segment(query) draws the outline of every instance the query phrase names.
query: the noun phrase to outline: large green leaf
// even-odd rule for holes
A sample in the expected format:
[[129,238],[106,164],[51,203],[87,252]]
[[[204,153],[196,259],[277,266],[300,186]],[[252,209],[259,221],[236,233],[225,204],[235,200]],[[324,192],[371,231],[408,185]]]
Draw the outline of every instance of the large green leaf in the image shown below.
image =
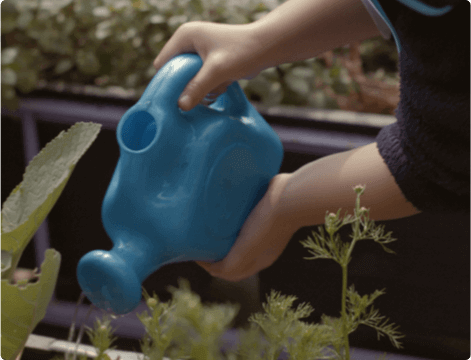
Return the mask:
[[58,199],[78,161],[94,141],[100,131],[101,125],[92,123],[77,123],[66,132],[61,132],[57,137],[44,147],[38,155],[34,157],[27,167],[22,181],[12,192],[3,205],[1,213],[2,217],[1,229],[2,237],[1,249],[2,255],[2,279],[1,289],[2,311],[2,339],[1,355],[4,360],[14,360],[26,343],[29,334],[44,317],[57,280],[61,257],[57,251],[50,249],[46,250],[45,259],[41,267],[41,274],[37,276],[38,282],[30,284],[12,284],[10,281],[23,251]]
[[1,355],[4,360],[11,360],[15,359],[24,347],[29,335],[36,326],[44,317],[55,287],[59,270],[61,259],[60,253],[53,249],[47,249],[45,255],[45,259],[41,267],[41,273],[37,275],[37,282],[27,284],[24,286],[17,284],[10,284],[8,280],[1,280]]
[[10,279],[25,248],[56,202],[71,175],[75,165],[93,142],[100,131],[101,125],[92,123],[77,123],[66,132],[61,132],[57,137],[44,147],[38,155],[34,157],[27,167],[22,181],[12,192],[3,205],[1,213],[2,217],[1,229],[2,237],[1,248],[6,257],[5,251],[11,254],[11,267],[2,271],[2,279]]

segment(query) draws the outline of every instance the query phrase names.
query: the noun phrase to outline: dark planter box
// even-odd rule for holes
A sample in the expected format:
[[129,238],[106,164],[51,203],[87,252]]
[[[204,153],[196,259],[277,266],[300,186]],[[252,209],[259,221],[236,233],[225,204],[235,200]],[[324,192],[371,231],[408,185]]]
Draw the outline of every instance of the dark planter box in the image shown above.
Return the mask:
[[[436,359],[469,359],[470,280],[469,271],[469,216],[419,214],[413,217],[381,223],[399,240],[391,246],[398,254],[392,255],[383,252],[380,246],[369,242],[360,243],[353,254],[349,283],[354,283],[360,294],[370,293],[377,289],[386,288],[386,294],[377,300],[376,307],[394,322],[400,325],[406,336],[404,353]],[[119,156],[114,127],[119,120],[119,116],[104,127],[95,142],[79,162],[69,182],[48,218],[50,246],[58,250],[63,259],[56,291],[56,299],[75,303],[80,293],[75,272],[78,261],[87,252],[97,248],[110,249],[111,243],[101,225],[100,212],[101,204]],[[326,155],[372,142],[381,127],[364,121],[365,117],[356,116],[360,122],[326,121],[326,117],[342,118],[341,112],[313,112],[300,109],[258,109],[279,134],[285,147],[285,156],[280,172],[292,172],[307,163]],[[309,253],[298,242],[310,235],[311,228],[302,228],[295,234],[281,257],[269,268],[260,273],[260,297],[263,302],[267,293],[274,289],[288,295],[296,295],[300,302],[309,302],[316,310],[307,321],[318,321],[322,313],[338,317],[340,310],[340,268],[334,262],[301,260]],[[113,108],[117,115],[135,102],[128,100],[100,99],[84,96],[35,93],[29,99],[36,104],[45,104],[41,111],[26,107],[21,110],[34,114],[41,149],[61,131],[69,128],[70,124],[60,123],[59,107],[68,106],[63,101],[72,101],[80,108],[92,107],[97,112]],[[25,166],[21,123],[4,112],[2,119],[2,203],[21,179]],[[149,292],[155,291],[164,302],[171,298],[165,289],[169,285],[177,286],[178,277],[187,278],[196,292],[201,295],[203,301],[212,299],[209,290],[211,277],[197,265],[191,262],[165,266],[146,280],[144,285]],[[361,328],[352,337],[352,346],[383,349],[394,352],[387,339],[376,341],[376,332]],[[34,243],[30,243],[19,265],[30,268],[36,267]],[[77,111],[70,114],[71,121],[95,121],[85,112]],[[351,229],[345,229],[343,235],[346,239]],[[381,120],[388,122],[387,117],[377,117]],[[37,328],[48,328],[47,323]],[[245,323],[239,318],[239,325]]]

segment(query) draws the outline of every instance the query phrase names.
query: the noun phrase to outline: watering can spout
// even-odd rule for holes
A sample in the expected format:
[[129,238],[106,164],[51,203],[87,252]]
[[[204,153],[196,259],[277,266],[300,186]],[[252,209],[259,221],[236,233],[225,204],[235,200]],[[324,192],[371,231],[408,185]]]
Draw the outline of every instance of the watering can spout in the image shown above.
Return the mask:
[[210,107],[199,105],[185,113],[178,108],[178,96],[203,65],[201,58],[195,54],[182,54],[169,61],[154,77],[138,102],[125,113],[118,124],[117,134],[120,156],[102,205],[102,223],[113,244],[111,251],[95,250],[82,257],[77,267],[77,276],[80,287],[92,303],[100,308],[113,310],[117,315],[132,311],[140,303],[142,282],[152,273],[165,264],[186,261],[218,261],[224,258],[230,250],[246,218],[266,192],[269,182],[279,171],[283,156],[282,144],[277,135],[249,102],[236,81]]
[[102,309],[111,310],[116,314],[125,314],[131,311],[139,304],[141,297],[141,287],[139,279],[135,272],[124,259],[111,251],[95,250],[85,255],[80,261],[80,270],[78,273],[78,280],[81,285],[83,292],[94,305]]
[[95,250],[88,253],[80,260],[80,270],[78,274],[78,280],[84,293],[94,305],[100,308],[112,310],[116,314],[125,314],[133,310],[139,304],[141,297],[141,285],[145,278],[170,259],[164,260],[160,241],[154,244],[149,239],[125,238],[115,239],[115,245],[110,251],[100,250]]

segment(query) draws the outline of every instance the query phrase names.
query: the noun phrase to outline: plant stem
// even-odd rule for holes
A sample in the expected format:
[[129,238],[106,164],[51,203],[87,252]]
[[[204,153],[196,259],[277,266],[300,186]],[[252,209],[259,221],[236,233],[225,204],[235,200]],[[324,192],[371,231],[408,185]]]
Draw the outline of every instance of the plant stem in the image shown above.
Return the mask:
[[348,264],[342,264],[342,300],[341,307],[342,325],[343,339],[344,337],[345,359],[350,360],[349,346],[349,342],[347,324],[346,304],[347,282],[347,268]]
[[[78,311],[79,306],[81,305],[85,297],[85,295],[82,291],[80,295],[76,305],[75,310],[70,328],[69,330],[68,341],[72,343],[73,339],[75,331],[75,327]],[[69,360],[69,356],[70,348],[68,348],[66,353],[65,356],[65,360]]]
[[87,321],[95,305],[91,304],[85,318],[82,323],[80,328],[76,342],[75,348],[73,356],[73,360],[76,360],[77,352],[79,344],[80,346],[81,341],[85,328],[86,321]]

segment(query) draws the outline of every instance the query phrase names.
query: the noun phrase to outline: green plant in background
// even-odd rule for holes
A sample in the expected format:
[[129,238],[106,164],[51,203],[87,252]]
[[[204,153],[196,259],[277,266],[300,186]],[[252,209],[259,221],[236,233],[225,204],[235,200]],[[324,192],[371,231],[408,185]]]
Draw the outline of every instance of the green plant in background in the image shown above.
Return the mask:
[[[354,189],[357,194],[354,216],[348,215],[340,219],[340,210],[336,213],[326,214],[324,229],[319,226],[319,233],[313,232],[313,237],[301,242],[304,247],[308,248],[310,253],[315,256],[306,259],[332,259],[342,267],[342,292],[340,321],[325,318],[325,322],[330,322],[336,328],[336,332],[342,334],[343,341],[334,346],[338,354],[342,354],[343,358],[350,360],[348,335],[357,329],[358,325],[365,325],[371,327],[377,331],[378,337],[387,336],[395,347],[401,348],[400,340],[403,336],[397,331],[398,327],[388,323],[389,320],[380,315],[378,311],[372,307],[374,300],[379,296],[384,294],[384,290],[376,291],[370,295],[360,296],[355,290],[353,285],[347,289],[348,277],[348,266],[352,257],[352,252],[357,242],[363,240],[372,240],[380,245],[387,253],[395,253],[385,245],[397,240],[391,237],[392,233],[384,233],[384,226],[376,226],[374,221],[369,219],[369,209],[360,206],[360,197],[366,189],[362,186],[356,186]],[[353,233],[351,242],[342,242],[337,231],[346,224],[352,224]]]
[[[18,105],[17,92],[25,94],[37,88],[76,89],[76,85],[80,85],[86,93],[101,93],[97,88],[113,96],[127,96],[138,99],[155,73],[152,63],[156,56],[178,27],[183,23],[196,20],[234,24],[251,23],[285,1],[282,0],[166,0],[61,0],[53,1],[7,0],[2,3],[2,104],[15,109]],[[249,99],[269,106],[281,104],[325,108],[337,108],[342,107],[336,96],[352,96],[361,90],[355,80],[339,59],[348,55],[348,48],[339,48],[332,53],[335,58],[331,65],[322,57],[266,69],[251,81],[241,79],[240,83]],[[394,44],[379,37],[363,42],[360,48],[365,71],[375,73],[378,80],[398,83],[396,64],[397,54]]]
[[[354,189],[357,197],[353,215],[340,216],[340,210],[336,213],[326,213],[324,228],[319,226],[319,232],[300,243],[314,256],[305,259],[332,259],[342,267],[342,292],[340,317],[336,318],[322,315],[320,323],[309,324],[302,321],[314,311],[309,304],[303,303],[294,308],[293,303],[297,300],[295,296],[285,296],[273,290],[263,305],[264,312],[251,315],[249,319],[250,325],[248,329],[240,329],[240,339],[236,348],[221,352],[221,336],[228,330],[238,311],[238,305],[230,304],[218,304],[206,305],[202,304],[199,296],[191,292],[188,281],[179,279],[179,288],[169,287],[173,299],[165,303],[161,302],[155,293],[151,298],[144,288],[143,294],[150,312],[145,311],[137,315],[147,331],[141,343],[144,360],[160,360],[166,357],[171,359],[216,360],[224,359],[233,360],[276,360],[285,351],[290,359],[303,360],[319,360],[323,359],[350,360],[349,335],[362,324],[377,330],[378,338],[386,335],[396,348],[401,348],[401,335],[397,326],[384,317],[372,306],[376,298],[384,294],[384,290],[377,290],[373,294],[361,296],[355,290],[353,285],[348,287],[348,265],[351,260],[354,247],[358,241],[369,240],[376,241],[387,253],[394,253],[386,245],[396,240],[391,237],[391,233],[384,233],[384,226],[376,226],[373,220],[369,220],[369,211],[360,205],[360,197],[366,188],[357,185]],[[109,321],[104,321],[89,332],[93,345],[97,348],[98,360],[102,356],[111,342],[112,333]],[[349,223],[352,227],[351,241],[341,241],[338,230]]]
[[46,250],[45,259],[41,267],[41,273],[34,272],[35,283],[30,283],[26,280],[15,284],[12,279],[23,251],[56,202],[70,177],[78,161],[92,144],[99,132],[101,125],[90,123],[77,123],[66,132],[62,132],[53,140],[29,163],[23,176],[23,180],[12,192],[4,203],[1,212],[1,232],[2,236],[1,249],[1,298],[2,302],[1,313],[1,326],[2,330],[1,353],[4,360],[14,360],[22,350],[29,335],[40,321],[44,318],[46,310],[53,293],[57,279],[61,258],[60,254],[54,249]]

